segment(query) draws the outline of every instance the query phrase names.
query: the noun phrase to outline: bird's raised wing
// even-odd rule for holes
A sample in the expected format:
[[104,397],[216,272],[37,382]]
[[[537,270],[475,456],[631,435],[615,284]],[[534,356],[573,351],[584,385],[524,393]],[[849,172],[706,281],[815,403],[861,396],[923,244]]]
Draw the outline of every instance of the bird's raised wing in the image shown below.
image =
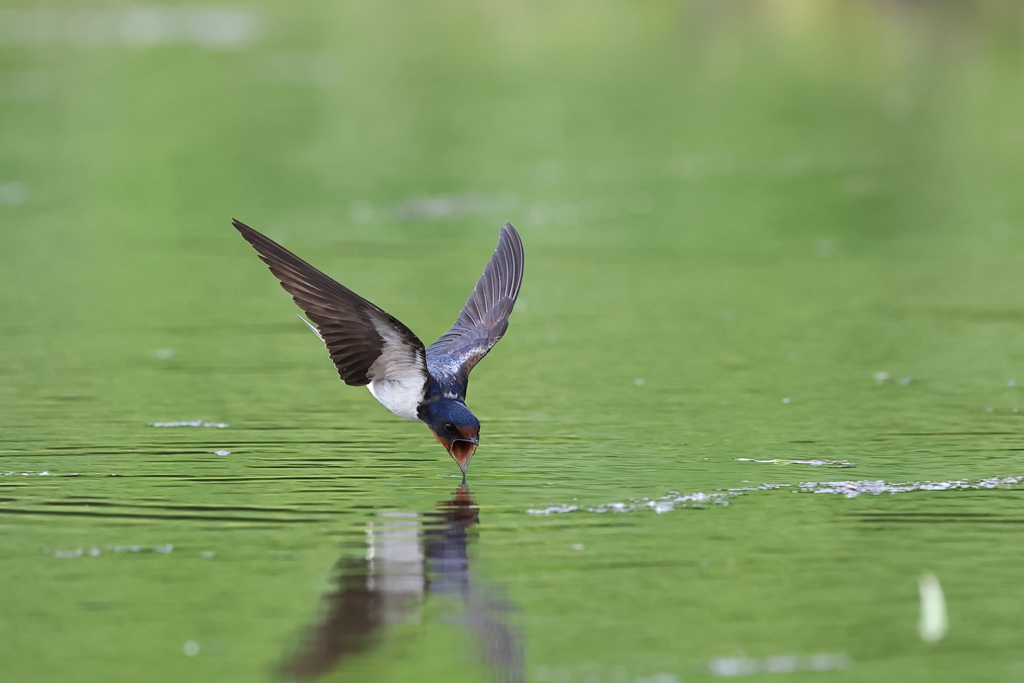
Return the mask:
[[473,368],[501,338],[508,326],[508,320],[518,295],[522,279],[524,258],[521,238],[513,226],[507,222],[500,230],[498,244],[481,277],[452,327],[426,350],[428,363],[433,368],[455,375],[464,382]]
[[234,219],[233,225],[254,248],[296,303],[316,326],[342,379],[347,385],[362,386],[372,382],[393,381],[408,385],[425,384],[427,376],[424,345],[403,323],[326,275],[267,237]]

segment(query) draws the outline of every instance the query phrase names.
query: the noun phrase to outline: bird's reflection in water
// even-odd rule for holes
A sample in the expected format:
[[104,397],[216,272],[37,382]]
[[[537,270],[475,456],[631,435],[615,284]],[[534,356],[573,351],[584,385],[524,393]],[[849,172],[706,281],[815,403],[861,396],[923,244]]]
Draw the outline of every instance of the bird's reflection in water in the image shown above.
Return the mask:
[[463,610],[452,619],[472,631],[477,640],[481,658],[496,680],[505,683],[524,682],[522,633],[508,621],[516,607],[479,583],[471,573],[469,547],[478,535],[479,510],[464,483],[449,500],[439,503],[437,511],[426,513],[384,513],[368,527],[366,559],[342,558],[336,566],[337,587],[322,598],[322,619],[311,628],[298,652],[281,669],[286,676],[297,679],[313,679],[339,666],[346,658],[373,648],[391,624],[419,622],[424,600],[431,595],[457,597]]

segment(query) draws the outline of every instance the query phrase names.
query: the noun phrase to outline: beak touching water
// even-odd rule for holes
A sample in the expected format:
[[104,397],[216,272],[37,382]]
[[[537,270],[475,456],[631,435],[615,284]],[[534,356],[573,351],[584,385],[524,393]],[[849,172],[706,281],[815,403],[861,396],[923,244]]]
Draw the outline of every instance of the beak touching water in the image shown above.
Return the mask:
[[444,436],[434,434],[437,441],[443,445],[459,466],[465,477],[469,462],[473,455],[479,443],[479,433],[475,430],[472,432],[467,431],[462,433],[461,437],[450,439]]

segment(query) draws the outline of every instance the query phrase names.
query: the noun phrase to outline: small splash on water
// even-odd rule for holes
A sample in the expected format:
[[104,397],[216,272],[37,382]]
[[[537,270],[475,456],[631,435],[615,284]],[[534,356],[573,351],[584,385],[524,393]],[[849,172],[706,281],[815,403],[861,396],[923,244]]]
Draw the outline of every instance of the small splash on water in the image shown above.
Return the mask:
[[981,479],[973,482],[967,479],[934,482],[930,481],[897,483],[890,483],[880,480],[839,481],[825,482],[803,482],[798,485],[801,492],[813,493],[838,494],[848,498],[856,497],[862,494],[879,495],[883,493],[895,494],[916,491],[975,490],[990,489],[1017,484],[1024,480],[1024,476],[1009,476]]
[[229,423],[207,422],[200,419],[194,420],[147,423],[151,427],[194,427],[217,428],[229,428]]
[[231,451],[225,450],[219,450],[215,451],[215,454],[219,456],[226,456],[231,454]]
[[823,671],[847,669],[851,665],[849,657],[844,654],[820,654],[808,656],[784,655],[766,657],[762,659],[742,657],[724,657],[712,659],[707,665],[712,675],[722,677],[732,677],[754,675],[762,673],[789,673],[799,671]]
[[791,465],[804,465],[816,467],[843,468],[848,468],[855,467],[856,463],[851,462],[847,460],[818,460],[820,459],[804,460],[770,459],[735,458],[736,461],[766,464]]

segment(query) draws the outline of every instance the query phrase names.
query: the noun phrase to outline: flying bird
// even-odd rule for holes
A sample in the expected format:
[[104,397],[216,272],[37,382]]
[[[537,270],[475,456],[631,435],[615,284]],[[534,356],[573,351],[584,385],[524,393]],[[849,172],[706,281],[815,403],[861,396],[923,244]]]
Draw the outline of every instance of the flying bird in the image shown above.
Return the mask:
[[464,307],[449,330],[428,347],[403,323],[257,231],[234,219],[233,225],[256,251],[305,314],[326,347],[342,380],[350,386],[366,386],[372,395],[391,412],[410,421],[423,421],[455,460],[464,474],[479,443],[480,422],[465,404],[469,373],[505,333],[521,284],[524,264],[522,239],[509,222],[500,229],[497,247]]

